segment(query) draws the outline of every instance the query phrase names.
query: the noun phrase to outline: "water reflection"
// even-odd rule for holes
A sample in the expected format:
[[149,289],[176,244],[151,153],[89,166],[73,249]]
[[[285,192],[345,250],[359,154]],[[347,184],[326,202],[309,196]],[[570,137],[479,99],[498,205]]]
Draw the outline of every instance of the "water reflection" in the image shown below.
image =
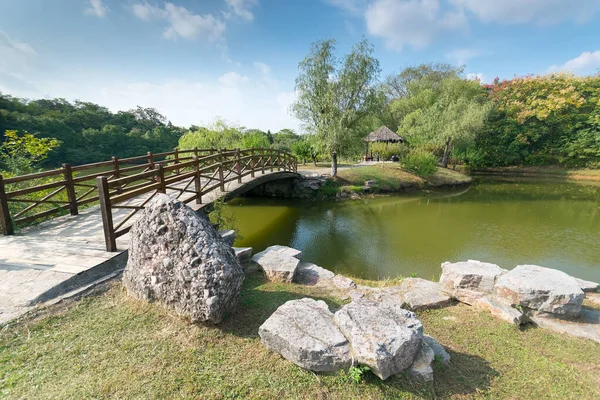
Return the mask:
[[518,264],[531,263],[561,269],[582,278],[600,280],[600,186],[586,185],[522,182],[518,183],[483,182],[463,191],[382,197],[368,200],[337,202],[299,202],[269,199],[236,199],[227,209],[236,215],[243,238],[237,244],[251,246],[259,250],[271,244],[286,244],[302,250],[303,258],[339,272],[372,279],[416,274],[427,279],[438,279],[440,263],[447,260],[479,259],[496,263],[505,268],[511,268]]

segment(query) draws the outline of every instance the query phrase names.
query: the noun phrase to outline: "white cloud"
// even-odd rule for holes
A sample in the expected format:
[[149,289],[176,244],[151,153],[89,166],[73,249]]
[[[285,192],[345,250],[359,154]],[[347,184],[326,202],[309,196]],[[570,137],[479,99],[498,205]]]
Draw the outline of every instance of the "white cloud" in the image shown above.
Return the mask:
[[271,67],[265,63],[261,62],[254,62],[254,66],[264,75],[267,76],[269,75],[271,71]]
[[[22,55],[31,56],[36,54],[35,50],[28,44],[12,38],[7,35],[4,31],[0,31],[0,51],[3,56],[5,56],[9,53]],[[6,57],[2,57],[0,60],[4,59]]]
[[224,0],[228,6],[233,12],[236,15],[246,20],[251,21],[255,18],[251,10],[251,9],[259,4],[258,0]]
[[450,51],[445,56],[455,64],[459,66],[466,65],[468,61],[480,55],[480,51],[475,49],[465,48],[461,48]]
[[215,17],[211,14],[201,15],[192,13],[184,7],[177,6],[170,2],[166,2],[163,9],[156,7],[145,2],[133,4],[132,11],[136,17],[145,21],[149,21],[153,19],[163,19],[167,21],[168,25],[162,33],[165,38],[174,40],[180,37],[186,39],[190,39],[199,37],[206,38],[211,41],[216,41],[222,38],[225,32],[226,28],[225,22]]
[[248,77],[244,76],[241,75],[236,72],[228,72],[218,78],[218,81],[222,84],[226,86],[237,86],[242,83],[247,82],[248,82]]
[[[9,35],[0,30],[0,81],[6,85],[10,85],[19,88],[29,88],[29,83],[26,78],[27,75],[31,69],[31,65],[36,56],[36,52],[29,44],[10,37]],[[4,91],[11,92],[5,88]]]
[[561,65],[554,65],[548,68],[546,71],[548,73],[565,71],[580,75],[592,74],[600,71],[600,50],[592,52],[584,52],[579,56],[568,61]]
[[87,8],[85,10],[85,14],[87,15],[91,15],[96,16],[100,18],[104,18],[106,14],[107,10],[106,6],[104,5],[102,0],[89,0],[89,4]]
[[149,20],[157,18],[166,17],[164,11],[158,7],[152,6],[146,2],[142,3],[136,3],[132,5],[132,11],[136,17],[145,21],[149,21]]
[[217,78],[212,77],[163,79],[154,81],[124,81],[100,74],[94,74],[97,79],[89,80],[89,71],[83,76],[70,76],[60,81],[51,79],[49,75],[37,75],[28,87],[12,85],[0,75],[0,91],[28,98],[65,98],[72,101],[76,99],[93,102],[107,107],[113,112],[135,108],[137,105],[156,108],[177,126],[204,125],[210,124],[217,117],[221,117],[233,123],[251,128],[275,131],[285,128],[299,129],[300,123],[288,113],[290,106],[295,99],[295,93],[288,87],[283,87],[279,84],[267,85],[260,79],[255,80],[235,72],[228,72]]
[[600,10],[600,0],[479,0],[450,0],[450,3],[461,9],[468,11],[484,22],[491,22],[507,24],[515,24],[532,22],[543,25],[556,23],[567,20],[573,20],[579,23],[587,22],[592,16],[596,12]]
[[467,19],[461,11],[448,11],[442,10],[439,0],[376,0],[366,9],[365,16],[368,32],[373,35],[384,38],[388,47],[400,50],[406,45],[410,45],[416,48],[424,48],[439,36],[451,32],[467,29]]

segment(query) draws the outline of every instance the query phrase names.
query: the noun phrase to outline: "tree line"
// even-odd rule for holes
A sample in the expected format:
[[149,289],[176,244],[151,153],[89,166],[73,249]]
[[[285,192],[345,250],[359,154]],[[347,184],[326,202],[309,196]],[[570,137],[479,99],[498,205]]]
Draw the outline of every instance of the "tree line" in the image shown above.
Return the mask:
[[78,101],[70,102],[64,99],[49,99],[27,100],[0,93],[0,169],[11,174],[21,174],[31,172],[36,169],[59,167],[63,162],[77,165],[109,160],[113,156],[124,158],[142,155],[148,152],[156,153],[170,151],[176,147],[185,148],[227,148],[270,147],[290,151],[296,142],[302,137],[290,129],[284,129],[276,133],[241,127],[219,120],[207,127],[192,126],[188,129],[174,125],[156,109],[139,107],[132,110],[113,113],[105,107],[93,103]]
[[409,67],[380,81],[380,68],[372,44],[364,40],[355,45],[350,53],[340,58],[336,55],[334,39],[314,43],[308,55],[299,65],[300,72],[296,81],[297,100],[293,107],[294,114],[304,123],[305,130],[314,135],[319,151],[332,155],[332,175],[336,174],[336,157],[358,157],[364,149],[362,138],[381,125],[385,125],[407,139],[408,145],[379,146],[381,152],[405,153],[404,159],[417,170],[428,173],[438,164],[445,168],[450,163],[462,163],[475,168],[514,165],[541,165],[558,164],[568,167],[600,168],[600,75],[580,77],[569,74],[519,77],[487,84],[465,77],[464,68],[441,63]]
[[[441,63],[412,66],[380,80],[381,70],[372,45],[366,40],[357,43],[348,55],[338,56],[334,39],[314,42],[306,58],[300,62],[295,87],[298,96],[290,111],[303,123],[304,134],[300,135],[288,128],[275,133],[237,126],[220,120],[209,126],[177,127],[155,109],[139,107],[128,111],[110,112],[107,108],[93,103],[60,99],[25,100],[0,93],[0,168],[17,168],[19,157],[31,157],[38,167],[54,167],[66,162],[80,164],[106,160],[112,156],[129,157],[151,152],[165,152],[175,148],[229,148],[270,147],[294,152],[302,162],[331,159],[332,175],[336,176],[338,157],[355,161],[365,153],[364,137],[383,124],[407,139],[407,144],[376,144],[372,148],[386,159],[397,154],[409,168],[421,174],[431,173],[437,165],[462,164],[475,168],[514,165],[544,165],[557,164],[569,167],[600,168],[600,74],[582,77],[566,74],[518,77],[486,84],[466,77],[464,68]],[[36,146],[46,146],[45,151],[36,150]]]

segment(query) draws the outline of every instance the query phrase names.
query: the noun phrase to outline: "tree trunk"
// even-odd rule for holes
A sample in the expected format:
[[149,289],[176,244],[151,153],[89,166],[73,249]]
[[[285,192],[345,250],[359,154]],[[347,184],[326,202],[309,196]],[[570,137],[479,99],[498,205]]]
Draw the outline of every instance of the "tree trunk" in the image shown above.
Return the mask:
[[317,156],[312,156],[312,160],[315,167],[317,167]]
[[336,152],[332,152],[331,154],[332,158],[331,167],[331,176],[333,177],[337,176],[337,154]]
[[446,141],[443,158],[442,159],[441,165],[443,168],[447,168],[450,152],[451,147],[451,143],[452,139],[450,138],[449,137]]

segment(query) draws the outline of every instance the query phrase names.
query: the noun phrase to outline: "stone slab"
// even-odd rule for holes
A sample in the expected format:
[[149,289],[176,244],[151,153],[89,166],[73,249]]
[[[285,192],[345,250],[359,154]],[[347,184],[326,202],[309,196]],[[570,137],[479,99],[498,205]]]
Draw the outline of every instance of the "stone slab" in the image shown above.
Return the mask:
[[578,317],[584,297],[584,293],[575,279],[562,271],[534,265],[521,265],[499,277],[494,288],[496,296],[507,301],[511,304],[538,311],[560,315],[571,318]]
[[259,328],[259,335],[263,344],[270,350],[278,353],[288,360],[301,367],[312,371],[325,372],[332,372],[349,368],[352,364],[352,357],[348,341],[333,321],[333,316],[324,301],[307,298],[296,300],[291,300],[279,307]]
[[582,279],[576,278],[574,278],[575,280],[579,285],[581,289],[585,292],[595,292],[599,290],[600,284],[596,282],[588,281]]
[[451,303],[451,298],[443,292],[441,285],[438,283],[419,278],[405,278],[399,286],[399,291],[401,294],[402,300],[405,306],[414,311],[422,310],[426,309],[443,307]]

